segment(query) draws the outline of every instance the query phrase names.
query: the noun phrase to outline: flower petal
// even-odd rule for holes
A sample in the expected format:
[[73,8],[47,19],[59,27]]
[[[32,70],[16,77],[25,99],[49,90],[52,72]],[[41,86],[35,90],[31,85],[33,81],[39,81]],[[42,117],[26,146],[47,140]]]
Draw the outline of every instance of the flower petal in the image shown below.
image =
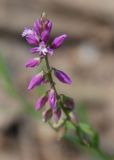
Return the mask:
[[30,82],[28,88],[28,90],[30,90],[37,86],[38,86],[44,83],[45,78],[44,77],[43,71],[33,77]]
[[50,33],[52,28],[52,23],[49,19],[46,27],[46,31],[47,29]]
[[72,81],[68,75],[62,71],[55,69],[54,70],[54,75],[62,82],[67,84],[71,84],[72,82]]
[[43,114],[43,121],[46,122],[52,117],[52,110],[50,109],[48,109],[44,111]]
[[29,44],[33,45],[37,45],[39,42],[38,37],[34,34],[30,34],[26,36],[26,39]]
[[33,58],[29,59],[25,66],[27,67],[31,67],[31,68],[39,65],[41,61],[41,59],[39,58]]
[[47,95],[43,96],[41,96],[37,101],[35,105],[35,109],[38,110],[40,110],[46,103],[48,99]]
[[35,48],[31,48],[30,51],[32,53],[38,53],[40,51],[39,47],[33,47]]
[[59,108],[57,108],[53,110],[52,115],[52,120],[57,123],[61,116],[61,109]]
[[28,43],[33,45],[37,45],[39,43],[39,39],[36,32],[32,29],[27,27],[26,26],[22,34],[22,37],[25,37]]
[[48,98],[51,109],[54,109],[56,106],[57,99],[56,98],[56,94],[54,90],[55,89],[51,89],[48,94]]
[[66,38],[67,36],[68,35],[64,34],[60,36],[55,38],[52,43],[51,46],[51,48],[55,49],[60,47]]
[[22,37],[26,37],[28,35],[34,34],[34,31],[31,29],[27,27],[25,27],[24,31],[22,33]]
[[46,48],[46,45],[44,41],[42,41],[39,45],[39,47],[32,48],[30,51],[33,53],[38,53],[40,56],[41,57],[43,58],[48,52],[48,48]]
[[38,34],[40,34],[42,29],[41,19],[40,21],[39,19],[35,21],[33,27],[34,31]]
[[46,42],[45,43],[49,40],[50,34],[51,33],[47,30],[46,30],[42,32],[41,37],[42,41]]
[[49,47],[47,49],[49,55],[52,56],[54,52],[54,50]]

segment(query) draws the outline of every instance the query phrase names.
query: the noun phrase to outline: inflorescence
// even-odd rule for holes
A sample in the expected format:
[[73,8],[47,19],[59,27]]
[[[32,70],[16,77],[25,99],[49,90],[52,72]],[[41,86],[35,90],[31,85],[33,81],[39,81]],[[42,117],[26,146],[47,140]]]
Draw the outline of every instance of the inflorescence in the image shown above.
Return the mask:
[[48,101],[49,105],[50,106],[46,106],[44,111],[43,112],[43,119],[45,122],[49,120],[51,120],[57,123],[61,120],[60,119],[64,120],[63,122],[67,120],[71,120],[74,124],[74,119],[72,111],[73,111],[74,107],[74,103],[73,99],[63,94],[58,94],[55,85],[56,84],[53,79],[53,75],[61,82],[63,83],[70,84],[72,83],[72,81],[68,75],[62,71],[50,66],[48,59],[48,56],[52,56],[54,54],[54,50],[60,47],[63,43],[67,37],[67,35],[63,34],[55,38],[51,43],[49,42],[50,38],[50,34],[52,29],[52,23],[47,17],[45,13],[42,13],[42,14],[41,18],[35,21],[32,28],[26,27],[22,33],[22,37],[26,37],[25,38],[28,43],[29,44],[34,46],[34,48],[31,48],[30,51],[35,57],[28,60],[27,64],[26,62],[26,67],[32,68],[40,65],[43,60],[45,61],[46,67],[46,68],[39,73],[32,77],[32,78],[28,86],[28,90],[32,90],[32,89],[41,85],[49,83],[50,85],[50,89],[43,95],[38,99],[35,105],[35,108],[37,111],[43,108]]

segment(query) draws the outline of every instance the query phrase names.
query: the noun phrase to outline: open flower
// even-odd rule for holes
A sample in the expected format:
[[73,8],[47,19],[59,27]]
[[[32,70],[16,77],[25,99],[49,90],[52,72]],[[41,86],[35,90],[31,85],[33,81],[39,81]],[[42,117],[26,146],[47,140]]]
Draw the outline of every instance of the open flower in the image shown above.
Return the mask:
[[32,53],[37,53],[42,57],[43,57],[47,54],[53,55],[51,54],[53,54],[53,50],[48,47],[47,48],[45,42],[42,41],[39,45],[38,47],[35,47],[30,50]]
[[25,37],[28,43],[32,45],[38,45],[39,41],[39,38],[37,34],[34,30],[27,27],[26,27],[23,32],[22,35],[22,37]]
[[45,81],[45,79],[43,71],[41,71],[41,72],[34,76],[33,77],[30,82],[28,88],[28,90],[30,90],[37,86],[38,86],[44,83]]
[[31,29],[27,27],[25,27],[24,31],[22,33],[22,37],[26,37],[27,35],[31,35],[35,33],[34,30]]

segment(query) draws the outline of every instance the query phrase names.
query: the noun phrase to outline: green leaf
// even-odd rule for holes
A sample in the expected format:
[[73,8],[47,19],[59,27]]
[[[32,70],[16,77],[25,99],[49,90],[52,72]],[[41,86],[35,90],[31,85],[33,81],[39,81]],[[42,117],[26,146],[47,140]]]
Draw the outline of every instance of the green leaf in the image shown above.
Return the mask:
[[88,134],[92,136],[94,135],[94,132],[93,131],[89,125],[84,123],[79,123],[79,126],[80,128],[83,132]]
[[67,128],[70,129],[75,129],[74,125],[69,121],[67,121],[66,124]]
[[99,145],[99,137],[98,133],[94,133],[92,144],[96,149]]
[[70,135],[67,134],[66,136],[66,134],[62,137],[66,140],[67,140],[75,145],[80,145],[79,142],[79,141],[78,137]]
[[83,123],[79,123],[79,132],[83,139],[83,137],[86,137],[86,139],[85,139],[89,144],[95,148],[99,146],[99,137],[97,133],[87,124]]

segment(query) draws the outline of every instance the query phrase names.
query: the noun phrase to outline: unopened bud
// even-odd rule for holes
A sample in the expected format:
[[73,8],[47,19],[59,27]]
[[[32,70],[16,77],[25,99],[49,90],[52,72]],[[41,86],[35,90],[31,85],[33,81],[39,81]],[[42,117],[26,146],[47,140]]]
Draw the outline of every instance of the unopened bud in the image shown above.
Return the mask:
[[43,13],[42,11],[41,18],[43,21],[47,20],[47,15],[44,11]]

